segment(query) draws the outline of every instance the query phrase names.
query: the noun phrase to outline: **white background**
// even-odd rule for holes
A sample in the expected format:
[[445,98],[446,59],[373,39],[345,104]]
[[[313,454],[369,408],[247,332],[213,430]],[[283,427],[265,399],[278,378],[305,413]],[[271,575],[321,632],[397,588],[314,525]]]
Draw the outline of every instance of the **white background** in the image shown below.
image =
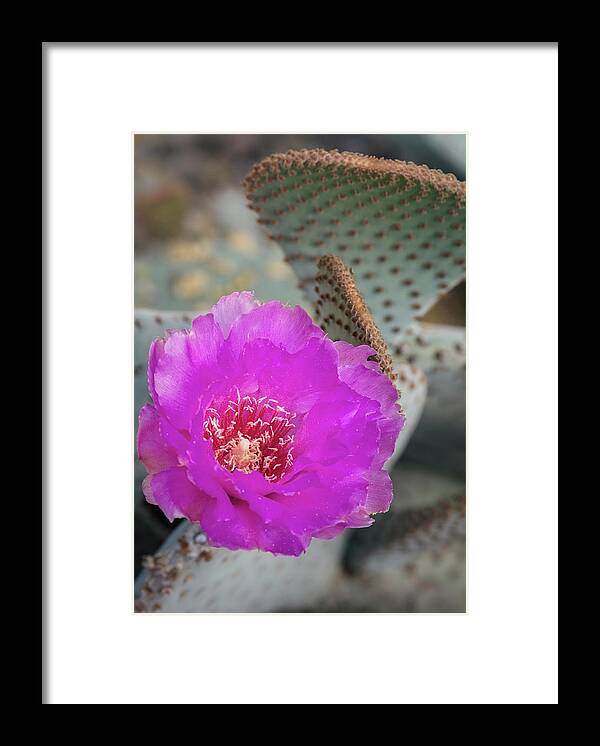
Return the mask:
[[[49,45],[46,49],[47,343],[48,408],[46,521],[47,535],[47,703],[288,703],[387,704],[556,703],[557,483],[557,48],[209,48],[81,48]],[[132,132],[468,132],[468,615],[135,615],[131,612],[132,472]]]

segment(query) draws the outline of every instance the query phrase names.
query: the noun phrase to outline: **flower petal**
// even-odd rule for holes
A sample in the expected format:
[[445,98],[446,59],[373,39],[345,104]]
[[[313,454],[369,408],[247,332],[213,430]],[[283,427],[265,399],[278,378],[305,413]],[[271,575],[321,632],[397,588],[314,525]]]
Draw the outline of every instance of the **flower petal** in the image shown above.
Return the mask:
[[188,480],[185,467],[177,467],[149,475],[144,481],[142,486],[145,497],[148,502],[159,506],[167,518],[171,521],[175,518],[185,517],[192,521],[199,521],[202,513],[202,496],[198,489]]
[[366,345],[361,345],[355,346],[342,340],[334,341],[335,348],[338,354],[339,365],[340,369],[350,366],[351,367],[358,365],[364,365],[369,362],[368,358],[377,354],[374,349]]
[[210,544],[235,550],[240,549],[267,551],[277,555],[298,556],[303,553],[310,542],[310,537],[303,537],[295,535],[285,528],[270,524],[265,524],[247,505],[243,504],[236,509],[236,520],[228,524],[216,519],[210,509],[205,514],[202,525]]
[[160,431],[160,418],[155,408],[149,404],[145,404],[140,411],[137,439],[138,457],[142,462],[149,473],[152,474],[178,465],[177,452],[167,444]]
[[226,296],[221,297],[211,310],[213,316],[215,321],[221,330],[224,338],[228,337],[231,328],[238,318],[254,309],[259,307],[259,303],[255,298],[253,293],[247,292],[235,292]]
[[364,505],[365,511],[369,514],[387,512],[393,499],[393,486],[392,481],[388,473],[382,469],[371,472],[369,479],[369,484],[367,492],[367,499]]
[[233,324],[228,338],[234,354],[240,354],[245,345],[250,341],[260,339],[269,340],[273,345],[291,353],[295,353],[306,345],[308,340],[313,337],[319,339],[325,336],[324,332],[314,324],[310,317],[300,306],[292,307],[287,306],[278,301],[270,301],[241,316]]
[[239,360],[238,376],[246,376],[246,381],[252,379],[261,395],[265,395],[278,400],[281,405],[299,414],[307,411],[321,395],[339,384],[335,349],[328,338],[311,338],[295,354],[277,346],[271,340],[261,339],[252,340],[245,345]]
[[362,364],[345,366],[340,369],[340,379],[362,396],[379,402],[382,414],[396,414],[400,417],[398,406],[398,391],[389,378],[378,370],[370,368]]
[[215,380],[220,380],[221,373],[218,363],[218,356],[224,342],[220,329],[215,323],[211,314],[194,319],[191,332],[177,330],[170,333],[167,339],[155,341],[150,352],[150,366],[152,370],[151,392],[156,406],[180,429],[189,429],[193,418],[199,409],[201,397]]

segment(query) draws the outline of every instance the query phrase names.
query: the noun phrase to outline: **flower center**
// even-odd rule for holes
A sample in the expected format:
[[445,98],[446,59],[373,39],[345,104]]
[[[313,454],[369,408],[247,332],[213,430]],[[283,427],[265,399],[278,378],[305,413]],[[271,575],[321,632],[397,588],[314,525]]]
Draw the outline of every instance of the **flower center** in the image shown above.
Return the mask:
[[266,397],[241,396],[238,390],[235,396],[227,399],[218,406],[214,402],[206,411],[206,418],[204,422],[204,438],[211,442],[218,462],[230,471],[239,470],[245,473],[260,470],[268,481],[275,481],[284,476],[293,463],[292,453],[295,434],[295,415],[280,405],[277,400]]

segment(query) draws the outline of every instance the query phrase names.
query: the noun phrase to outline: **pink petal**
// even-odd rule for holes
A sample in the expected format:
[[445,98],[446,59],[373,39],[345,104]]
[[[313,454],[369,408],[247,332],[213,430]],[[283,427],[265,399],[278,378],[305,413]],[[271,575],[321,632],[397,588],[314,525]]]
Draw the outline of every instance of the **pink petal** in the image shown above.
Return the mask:
[[169,446],[161,434],[159,426],[160,418],[154,407],[147,403],[140,409],[137,443],[138,456],[150,474],[158,472],[178,465],[177,454],[175,450]]
[[333,342],[338,354],[339,364],[340,369],[350,366],[362,365],[367,364],[369,357],[376,355],[376,351],[372,348],[366,345],[361,345],[355,346],[344,341],[340,340]]
[[185,467],[176,467],[150,475],[144,481],[142,486],[145,497],[148,502],[159,506],[170,521],[176,518],[186,517],[191,521],[199,521],[201,516],[203,501],[202,496],[187,477]]
[[151,391],[158,409],[162,409],[169,418],[178,428],[189,429],[192,419],[198,411],[202,395],[213,382],[222,376],[218,363],[218,355],[224,342],[220,329],[215,323],[211,315],[194,319],[192,332],[174,331],[163,341],[159,340],[153,344],[150,354],[151,380]]
[[224,337],[227,338],[232,326],[240,317],[256,308],[260,305],[252,293],[247,292],[235,292],[229,295],[221,297],[218,302],[214,305],[211,311],[215,321],[221,330]]
[[382,469],[378,471],[373,471],[370,475],[367,493],[367,499],[364,506],[365,511],[369,514],[387,512],[393,499],[393,486],[392,481],[388,473]]
[[233,324],[228,338],[234,353],[239,354],[247,342],[259,339],[269,340],[275,347],[279,347],[289,353],[296,352],[305,346],[310,338],[315,337],[319,339],[324,337],[324,332],[312,322],[311,318],[300,306],[292,307],[287,306],[278,301],[272,301],[256,308],[250,312],[243,315]]

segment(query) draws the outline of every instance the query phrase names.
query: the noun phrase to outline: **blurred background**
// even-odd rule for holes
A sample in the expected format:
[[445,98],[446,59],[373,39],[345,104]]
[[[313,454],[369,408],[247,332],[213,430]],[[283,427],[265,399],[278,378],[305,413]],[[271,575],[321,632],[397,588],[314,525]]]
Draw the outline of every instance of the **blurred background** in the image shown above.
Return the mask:
[[[313,148],[334,149],[414,162],[455,174],[461,180],[465,180],[465,135],[254,135],[146,135],[135,136],[135,308],[188,311],[192,314],[207,312],[221,295],[250,288],[260,300],[279,299],[287,303],[303,305],[310,311],[280,248],[268,239],[247,207],[240,183],[254,163],[269,155],[290,149]],[[146,504],[141,494],[140,472],[136,469],[135,573],[140,572],[142,556],[155,552],[173,528],[157,509]],[[465,325],[465,287],[463,282],[426,315],[425,320],[444,324]],[[409,461],[411,447],[422,462],[416,439],[402,458]],[[437,458],[444,458],[445,447]]]

